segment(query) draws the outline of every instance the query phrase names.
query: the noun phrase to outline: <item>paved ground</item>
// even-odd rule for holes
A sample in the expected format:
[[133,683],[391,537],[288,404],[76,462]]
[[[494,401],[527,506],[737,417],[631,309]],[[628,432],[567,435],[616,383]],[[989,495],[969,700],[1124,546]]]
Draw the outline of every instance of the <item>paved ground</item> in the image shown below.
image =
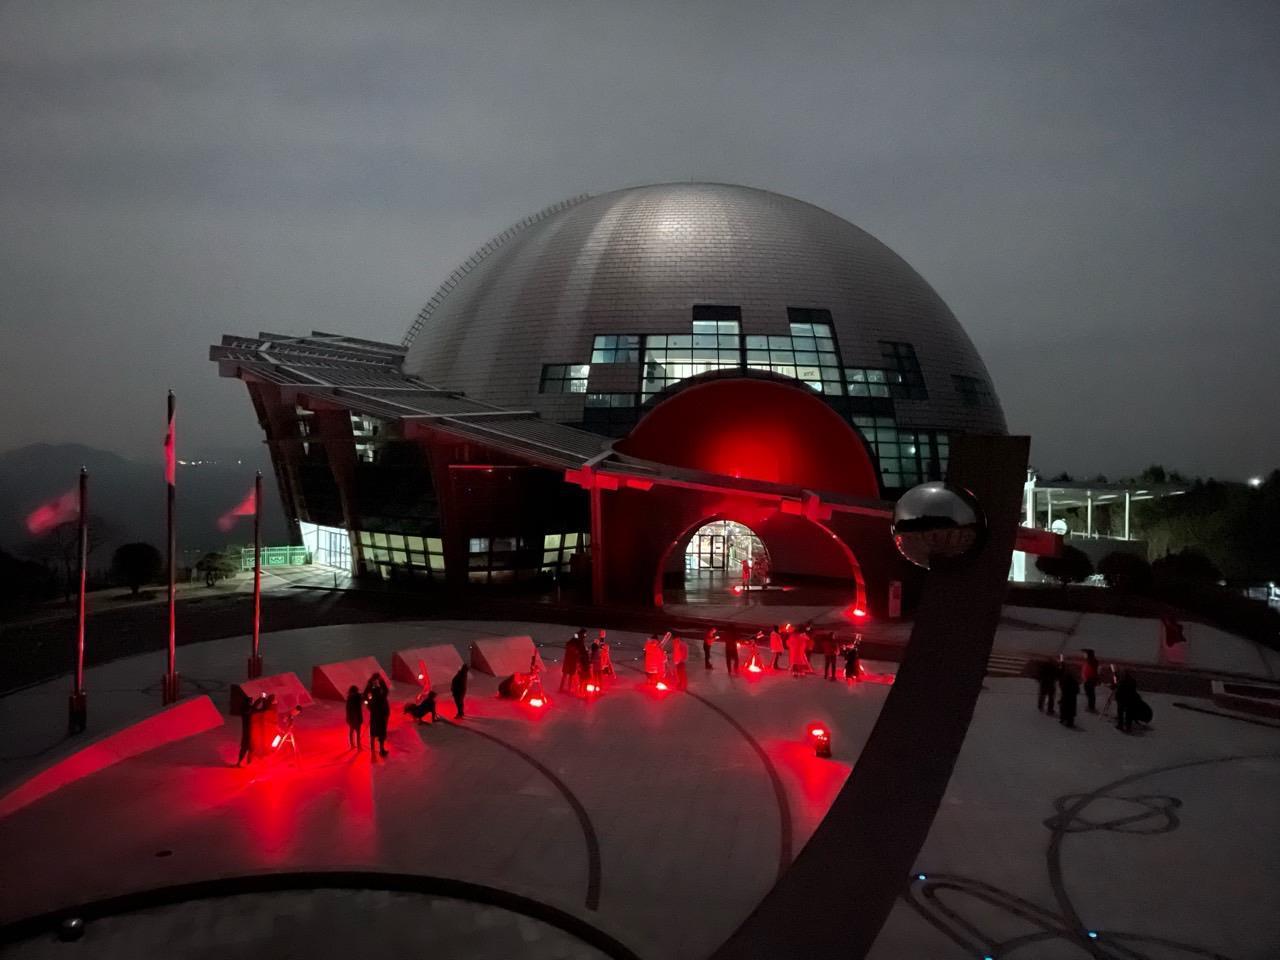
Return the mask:
[[[393,714],[390,759],[375,765],[346,751],[339,705],[321,705],[303,716],[301,763],[233,769],[238,730],[233,725],[117,764],[0,821],[0,860],[5,878],[0,921],[112,893],[253,871],[337,868],[422,873],[500,887],[564,910],[649,957],[705,957],[749,912],[811,833],[848,775],[889,687],[772,676],[729,682],[719,661],[712,674],[693,669],[691,695],[656,696],[627,668],[604,698],[589,704],[562,696],[542,715],[495,700],[491,680],[474,683],[473,719],[460,726],[412,727]],[[876,944],[875,957],[1272,958],[1280,953],[1280,841],[1280,728],[1181,709],[1172,697],[1152,696],[1156,723],[1142,735],[1126,736],[1088,715],[1074,732],[1036,713],[1030,680],[989,679],[943,806],[917,867],[926,877],[913,883]],[[226,901],[209,901],[131,915],[93,926],[82,943],[59,956],[146,956],[148,943],[241,943],[242,926],[266,950],[283,936],[267,928],[275,903],[285,914],[280,926],[312,956],[352,955],[328,926],[296,919],[321,916],[334,893],[256,898],[248,922]],[[369,652],[386,663],[397,648],[522,631],[557,645],[567,628],[542,624],[431,622],[335,626],[268,635],[268,670],[294,669],[306,680],[311,664]],[[66,691],[61,681],[0,698],[0,744],[9,781],[60,755]],[[513,918],[475,920],[465,909],[423,929],[423,912],[385,894],[348,895],[343,908],[398,948],[426,949],[472,924],[532,930]],[[96,667],[89,674],[93,730],[123,724],[156,708],[159,659],[153,654]],[[181,669],[225,709],[227,684],[242,674],[245,640],[238,638],[184,647]],[[801,735],[813,719],[835,730],[833,760],[816,759]],[[815,891],[815,912],[797,922],[839,922],[839,901],[857,891]],[[583,946],[549,933],[522,955],[579,956]],[[1070,642],[1070,623],[1025,619],[1045,644]],[[633,667],[638,635],[612,632],[621,666]],[[14,945],[6,956],[44,956],[48,939]]]

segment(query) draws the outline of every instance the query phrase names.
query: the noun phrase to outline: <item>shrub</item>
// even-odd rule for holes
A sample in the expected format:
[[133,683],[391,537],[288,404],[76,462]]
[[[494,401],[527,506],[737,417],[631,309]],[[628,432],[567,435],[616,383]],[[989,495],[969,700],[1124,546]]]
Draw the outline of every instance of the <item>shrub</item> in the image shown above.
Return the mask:
[[1223,578],[1221,572],[1216,566],[1204,553],[1194,549],[1186,549],[1180,552],[1170,553],[1152,563],[1152,573],[1156,581],[1164,583],[1188,583],[1215,584]]
[[1087,555],[1077,548],[1065,544],[1058,556],[1039,556],[1036,561],[1036,567],[1041,573],[1065,586],[1069,583],[1081,583],[1093,573],[1093,564]]
[[1099,562],[1097,570],[1104,578],[1109,586],[1119,591],[1127,593],[1144,593],[1150,588],[1152,581],[1151,566],[1142,558],[1132,553],[1118,551],[1109,554]]
[[163,563],[160,553],[153,545],[143,542],[122,544],[114,553],[111,565],[112,578],[130,587],[132,593],[136,595],[142,585],[156,580],[160,575]]

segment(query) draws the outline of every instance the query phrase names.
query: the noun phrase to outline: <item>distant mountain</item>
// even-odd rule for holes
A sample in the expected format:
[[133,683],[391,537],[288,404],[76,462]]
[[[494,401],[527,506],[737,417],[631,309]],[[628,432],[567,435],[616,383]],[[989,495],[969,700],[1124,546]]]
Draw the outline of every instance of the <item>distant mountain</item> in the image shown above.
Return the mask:
[[[139,539],[163,548],[165,533],[165,485],[162,461],[140,462],[80,444],[40,444],[0,453],[0,547],[18,555],[29,554],[37,539],[27,528],[27,518],[41,506],[76,490],[81,465],[90,470],[89,515],[100,519],[103,542],[93,553],[92,565],[96,570],[107,566],[115,546]],[[218,519],[242,501],[252,487],[255,468],[264,473],[263,543],[286,543],[287,532],[266,447],[257,446],[241,450],[191,451],[191,461],[178,467],[178,547],[183,554],[207,552],[231,544],[252,544],[252,518],[242,518],[227,532],[219,530]]]

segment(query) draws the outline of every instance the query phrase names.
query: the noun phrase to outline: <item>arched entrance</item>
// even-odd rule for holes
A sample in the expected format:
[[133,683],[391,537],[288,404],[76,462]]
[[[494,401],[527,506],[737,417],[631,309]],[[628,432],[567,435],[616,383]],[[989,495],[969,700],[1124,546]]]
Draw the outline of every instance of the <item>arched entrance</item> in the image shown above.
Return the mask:
[[757,533],[745,525],[732,520],[718,519],[707,522],[693,532],[685,549],[683,567],[686,590],[697,588],[718,589],[732,584],[765,585],[768,580],[769,558],[767,548]]

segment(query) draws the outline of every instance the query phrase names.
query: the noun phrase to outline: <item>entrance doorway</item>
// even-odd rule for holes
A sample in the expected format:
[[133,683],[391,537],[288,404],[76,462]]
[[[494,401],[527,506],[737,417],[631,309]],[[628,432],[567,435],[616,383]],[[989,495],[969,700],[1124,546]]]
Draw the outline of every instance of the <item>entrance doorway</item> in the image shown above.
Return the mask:
[[745,525],[730,520],[714,520],[700,527],[692,535],[685,550],[684,565],[686,587],[696,585],[707,588],[734,583],[743,583],[745,562],[747,577],[751,583],[763,585],[767,578],[769,561],[768,552],[759,536]]

